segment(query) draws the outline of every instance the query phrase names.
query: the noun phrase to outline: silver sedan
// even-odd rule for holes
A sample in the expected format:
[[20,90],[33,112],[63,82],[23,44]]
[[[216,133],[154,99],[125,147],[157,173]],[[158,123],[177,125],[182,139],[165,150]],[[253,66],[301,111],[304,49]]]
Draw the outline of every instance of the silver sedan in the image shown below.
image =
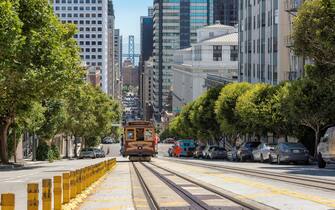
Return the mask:
[[261,143],[257,148],[253,150],[252,154],[253,156],[253,160],[256,161],[264,162],[269,160],[270,154],[272,150],[273,152],[275,145],[276,144]]

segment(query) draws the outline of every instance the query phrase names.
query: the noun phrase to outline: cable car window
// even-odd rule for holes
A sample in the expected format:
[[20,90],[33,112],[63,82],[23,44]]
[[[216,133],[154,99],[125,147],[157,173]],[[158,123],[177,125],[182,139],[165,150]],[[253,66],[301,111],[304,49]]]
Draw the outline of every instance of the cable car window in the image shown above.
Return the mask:
[[153,140],[153,133],[152,129],[146,129],[145,132],[145,140],[149,141]]
[[135,138],[135,134],[134,136],[135,133],[133,129],[129,130],[127,130],[127,140],[134,140]]
[[136,132],[137,141],[144,141],[144,128],[138,128],[137,127]]

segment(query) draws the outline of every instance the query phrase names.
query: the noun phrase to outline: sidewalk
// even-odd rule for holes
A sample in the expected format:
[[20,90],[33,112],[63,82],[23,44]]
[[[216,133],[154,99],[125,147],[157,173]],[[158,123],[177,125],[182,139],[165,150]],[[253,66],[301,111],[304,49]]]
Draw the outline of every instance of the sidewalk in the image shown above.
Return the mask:
[[132,187],[130,173],[129,162],[119,162],[116,167],[96,188],[91,195],[86,198],[85,202],[78,207],[78,210],[96,210],[111,209],[115,210],[120,209],[126,209],[131,210],[135,209],[134,206],[132,196]]

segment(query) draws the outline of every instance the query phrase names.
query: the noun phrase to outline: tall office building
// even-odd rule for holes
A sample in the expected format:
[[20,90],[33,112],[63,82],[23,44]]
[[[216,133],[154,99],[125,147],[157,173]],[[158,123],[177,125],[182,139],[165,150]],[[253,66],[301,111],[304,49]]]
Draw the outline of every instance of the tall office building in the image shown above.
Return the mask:
[[145,92],[145,88],[143,88],[147,85],[143,83],[145,82],[144,78],[144,74],[145,62],[152,56],[153,48],[153,19],[151,15],[150,17],[150,9],[149,11],[148,16],[141,17],[140,22],[141,38],[140,36],[141,43],[140,52],[141,52],[140,56],[139,67],[139,90],[140,106],[142,110],[144,110],[145,102],[145,96],[144,98]]
[[115,92],[116,74],[115,69],[114,64],[115,66],[114,57],[114,36],[115,18],[113,4],[112,0],[108,0],[108,75],[108,94],[113,97],[115,97]]
[[154,12],[154,8],[152,7],[148,7],[148,15],[149,17],[153,17]]
[[120,30],[118,29],[114,29],[114,37],[113,41],[114,53],[114,73],[115,77],[114,82],[114,97],[117,98],[121,96],[122,84],[122,77],[121,73],[122,69],[122,36],[120,36]]
[[175,50],[190,47],[192,43],[196,43],[196,30],[199,28],[213,23],[213,0],[154,0],[154,39],[153,60],[154,64],[153,75],[153,93],[154,109],[156,118],[158,121],[162,110],[171,110],[171,100],[172,71],[171,67],[173,63],[173,54]]
[[239,64],[239,81],[258,82],[263,82],[273,84],[277,84],[281,81],[295,79],[300,76],[303,70],[303,60],[294,55],[289,48],[290,43],[291,15],[288,11],[288,7],[293,3],[296,10],[303,0],[291,0],[269,1],[239,1],[239,45],[240,49]]
[[53,7],[56,14],[62,22],[76,24],[79,32],[75,36],[81,49],[81,57],[87,66],[98,66],[101,70],[101,87],[104,92],[108,93],[108,1],[98,0],[54,0]]
[[238,24],[238,0],[214,0],[214,5],[213,10],[214,8],[213,14],[214,18],[214,22],[219,22],[224,25],[236,26],[234,25]]

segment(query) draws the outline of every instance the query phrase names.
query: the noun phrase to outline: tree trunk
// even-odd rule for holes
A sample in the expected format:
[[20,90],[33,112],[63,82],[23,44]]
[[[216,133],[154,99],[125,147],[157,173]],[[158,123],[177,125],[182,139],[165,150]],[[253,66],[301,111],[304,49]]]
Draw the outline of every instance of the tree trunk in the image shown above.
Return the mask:
[[65,149],[65,158],[69,158],[69,138],[68,137],[70,136],[66,135],[65,144],[66,142]]
[[16,153],[17,149],[16,136],[16,130],[14,126],[13,131],[14,129],[14,135],[13,139],[14,143],[14,151],[13,155],[14,157],[14,163],[18,162],[17,161]]
[[77,138],[75,135],[74,140],[74,157],[77,158],[78,157],[77,154],[77,149],[78,145],[77,142]]
[[315,138],[314,153],[314,158],[317,158],[317,147],[320,140],[320,130],[319,126],[318,126],[315,131]]
[[9,163],[8,154],[8,131],[9,127],[11,124],[11,120],[9,119],[5,119],[1,125],[0,128],[0,151],[1,161],[3,164],[7,164]]
[[34,131],[33,134],[33,140],[32,144],[33,142],[32,149],[32,161],[36,161],[37,151],[37,141],[36,136]]

